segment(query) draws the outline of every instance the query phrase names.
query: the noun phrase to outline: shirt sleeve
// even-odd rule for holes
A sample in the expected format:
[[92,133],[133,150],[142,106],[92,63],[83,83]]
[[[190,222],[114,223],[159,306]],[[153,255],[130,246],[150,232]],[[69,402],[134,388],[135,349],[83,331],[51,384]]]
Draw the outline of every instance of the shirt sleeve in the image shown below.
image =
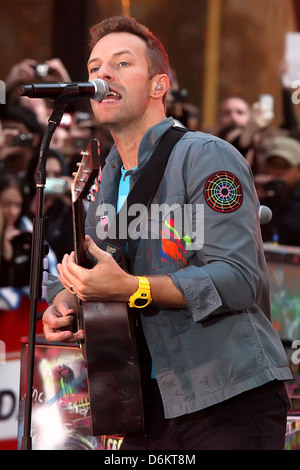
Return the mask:
[[204,144],[199,146],[195,140],[188,148],[186,168],[184,177],[187,190],[187,202],[194,205],[199,204],[204,205],[203,230],[203,244],[196,252],[197,263],[170,274],[175,284],[185,296],[187,304],[187,310],[192,316],[195,321],[201,321],[211,314],[243,310],[251,307],[255,304],[260,276],[259,248],[262,244],[258,216],[259,203],[254,186],[251,169],[236,149],[226,142],[213,137]]
[[60,291],[64,290],[64,287],[56,275],[49,274],[48,281],[44,284],[46,288],[46,297],[45,295],[46,300],[49,305],[53,305],[52,304],[56,296]]

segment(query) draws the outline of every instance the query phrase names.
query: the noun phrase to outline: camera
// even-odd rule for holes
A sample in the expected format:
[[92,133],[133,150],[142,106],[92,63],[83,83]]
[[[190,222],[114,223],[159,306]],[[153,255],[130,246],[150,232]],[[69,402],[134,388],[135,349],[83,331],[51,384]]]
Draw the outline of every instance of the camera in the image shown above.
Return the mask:
[[172,89],[171,93],[173,97],[175,102],[181,103],[185,103],[187,100],[188,93],[186,89],[183,88],[178,90],[177,91],[173,90]]
[[266,191],[273,191],[276,196],[280,195],[286,188],[286,184],[283,180],[277,179],[276,179],[264,184],[263,184],[262,188]]
[[73,144],[75,149],[77,150],[81,150],[87,147],[88,146],[89,140],[88,138],[78,137],[74,137],[73,140]]
[[45,194],[51,195],[60,194],[65,194],[66,192],[67,187],[67,183],[64,179],[60,178],[47,178],[46,180],[46,184],[44,190]]
[[45,78],[49,73],[49,65],[42,63],[40,64],[39,64],[34,67],[35,69],[36,76],[41,78]]
[[16,135],[10,134],[6,134],[5,137],[5,142],[7,146],[12,147],[31,147],[33,143],[33,137],[34,137],[32,133],[23,133]]
[[11,241],[12,244],[15,250],[17,248],[19,249],[24,248],[30,249],[32,241],[32,233],[30,232],[22,232],[21,234],[14,237]]

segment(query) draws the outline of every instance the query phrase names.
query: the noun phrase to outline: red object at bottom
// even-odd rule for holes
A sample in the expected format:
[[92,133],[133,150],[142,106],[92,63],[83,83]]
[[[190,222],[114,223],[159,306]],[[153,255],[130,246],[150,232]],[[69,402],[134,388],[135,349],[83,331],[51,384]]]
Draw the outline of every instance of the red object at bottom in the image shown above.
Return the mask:
[[0,439],[0,450],[17,450],[17,439],[10,439],[12,440],[8,440],[2,441]]
[[[23,296],[21,303],[18,309],[5,311],[0,309],[1,330],[0,333],[0,340],[4,341],[6,348],[6,353],[21,351],[21,337],[28,336],[29,332],[30,316],[30,298]],[[43,312],[49,305],[44,301],[38,301],[38,313]],[[37,334],[42,333],[42,322],[37,320]]]
[[[0,383],[0,450],[17,450],[17,431],[14,439],[11,430],[11,423],[17,419],[19,404],[18,406],[19,394],[19,383],[20,377],[17,371],[17,365],[21,355],[21,338],[29,335],[30,321],[30,298],[23,296],[18,308],[14,310],[0,310],[0,319],[1,323],[0,336],[0,341],[4,343],[5,349],[5,365],[0,364],[0,375],[2,379]],[[44,301],[39,301],[37,310],[38,318],[41,318],[43,312],[49,305]],[[38,320],[36,326],[36,333],[39,334],[43,331],[42,321]]]

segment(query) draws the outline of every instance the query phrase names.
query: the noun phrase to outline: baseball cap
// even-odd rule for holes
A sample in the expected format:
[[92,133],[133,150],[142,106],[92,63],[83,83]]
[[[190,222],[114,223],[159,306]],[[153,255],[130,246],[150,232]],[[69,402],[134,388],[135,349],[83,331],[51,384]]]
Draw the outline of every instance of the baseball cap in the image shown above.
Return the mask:
[[286,160],[290,165],[295,166],[300,165],[300,144],[295,138],[281,136],[274,138],[267,151],[266,156],[266,160],[274,156],[278,156]]

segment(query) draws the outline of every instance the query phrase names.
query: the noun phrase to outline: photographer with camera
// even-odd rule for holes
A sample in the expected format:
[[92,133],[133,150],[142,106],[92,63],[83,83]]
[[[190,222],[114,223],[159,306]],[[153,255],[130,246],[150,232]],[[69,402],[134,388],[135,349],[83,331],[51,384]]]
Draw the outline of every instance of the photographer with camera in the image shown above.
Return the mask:
[[299,141],[293,138],[285,136],[276,136],[271,142],[265,155],[265,174],[255,176],[255,183],[261,204],[266,205],[272,210],[273,216],[271,221],[267,224],[262,226],[262,233],[264,242],[275,241],[283,245],[300,246],[300,220],[299,216],[300,210],[300,145]]
[[197,131],[201,129],[201,114],[200,109],[196,106],[188,102],[188,91],[180,86],[178,80],[176,71],[172,68],[169,73],[170,77],[170,87],[167,92],[166,97],[166,115],[175,119],[176,125],[185,127],[191,130]]
[[0,158],[1,166],[14,172],[19,176],[23,178],[33,154],[37,152],[40,146],[43,130],[38,121],[34,112],[27,108],[19,105],[11,107],[7,107],[1,112],[0,147]]
[[218,115],[218,120],[215,134],[219,137],[231,143],[244,157],[252,169],[253,173],[257,173],[261,171],[261,162],[257,155],[257,146],[261,136],[270,125],[274,118],[274,113],[271,105],[265,106],[265,102],[263,102],[262,97],[266,96],[270,97],[270,95],[260,95],[259,100],[251,105],[243,99],[236,96],[230,96],[220,103]]
[[[19,86],[22,85],[38,81],[53,82],[70,82],[71,80],[70,75],[59,58],[54,58],[41,63],[33,59],[26,59],[14,65],[11,69],[5,81],[7,96],[7,104],[10,106],[21,103],[23,98],[19,96]],[[32,102],[37,100],[26,100],[30,108],[31,105],[36,106]]]
[[[66,251],[73,251],[73,229],[72,220],[71,189],[72,177],[69,176],[68,167],[62,154],[57,150],[50,148],[48,154],[46,165],[46,183],[44,197],[43,215],[49,219],[46,228],[45,238],[54,252],[58,262],[61,260]],[[32,158],[29,164],[24,180],[26,203],[26,215],[32,222],[35,212],[35,196],[36,190],[35,185],[38,167],[38,156],[36,153]]]
[[12,286],[20,288],[29,284],[31,244],[31,233],[26,230],[22,220],[23,202],[22,182],[14,173],[7,171],[0,174],[0,207],[2,218],[1,262],[0,279],[0,287]]
[[[31,250],[32,236],[32,221],[24,215],[24,205],[23,182],[14,172],[7,170],[0,174],[0,217],[2,221],[0,251],[0,310],[8,310],[17,308],[23,294],[27,295],[30,281]],[[53,274],[57,272],[56,266],[57,260],[52,249],[50,247],[48,256],[49,266],[49,271]]]

